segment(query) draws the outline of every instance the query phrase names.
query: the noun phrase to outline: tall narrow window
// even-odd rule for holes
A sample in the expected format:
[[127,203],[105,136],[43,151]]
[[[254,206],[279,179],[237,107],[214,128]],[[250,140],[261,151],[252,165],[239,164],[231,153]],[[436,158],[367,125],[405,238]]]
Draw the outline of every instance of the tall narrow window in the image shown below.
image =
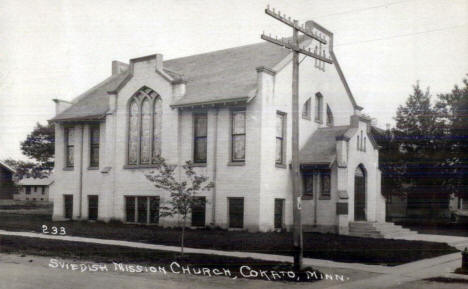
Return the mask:
[[134,166],[141,165],[148,165],[160,162],[161,148],[162,107],[162,101],[158,94],[148,87],[143,87],[134,94],[130,100],[128,113],[129,117],[128,132],[128,165]]
[[139,107],[136,101],[132,101],[130,105],[129,118],[129,136],[128,159],[128,163],[131,165],[136,165],[138,162],[138,152],[139,134],[138,125]]
[[245,126],[246,128],[245,110],[237,110],[232,112],[231,116],[232,120],[232,137],[231,141],[232,145],[232,153],[231,160],[234,162],[241,162],[245,161],[245,153],[246,135]]
[[197,113],[193,115],[194,121],[193,120],[194,128],[194,163],[206,163],[207,159],[207,113]]
[[285,132],[286,114],[281,112],[277,112],[276,119],[276,164],[284,164],[285,152]]
[[302,113],[302,117],[305,119],[309,119],[310,121],[311,115],[311,98],[308,98],[306,102],[304,103]]
[[90,126],[90,167],[99,167],[99,157],[100,137],[100,132],[99,125],[95,125],[97,126]]
[[327,120],[326,122],[327,126],[333,126],[334,124],[334,119],[333,114],[331,110],[331,109],[327,103]]
[[331,190],[330,177],[330,171],[328,170],[324,170],[326,171],[322,171],[320,175],[320,193],[322,197],[330,197]]
[[314,190],[314,175],[312,174],[308,174],[310,175],[304,175],[303,179],[304,181],[304,191],[303,193],[304,195],[313,196]]
[[65,149],[65,153],[66,167],[72,168],[74,165],[74,128],[70,127],[69,128],[65,128],[65,145],[66,145]]
[[142,104],[141,127],[141,137],[140,160],[140,164],[150,164],[151,154],[151,115],[152,117],[150,102],[147,97]]
[[315,119],[316,121],[321,123],[322,122],[323,106],[323,97],[321,93],[317,93],[315,99],[316,100],[315,107]]
[[153,144],[152,149],[153,147],[152,158],[152,162],[155,163],[159,162],[161,155],[161,142],[162,120],[162,104],[160,98],[156,98],[154,103],[154,107],[153,112],[154,112],[153,119]]

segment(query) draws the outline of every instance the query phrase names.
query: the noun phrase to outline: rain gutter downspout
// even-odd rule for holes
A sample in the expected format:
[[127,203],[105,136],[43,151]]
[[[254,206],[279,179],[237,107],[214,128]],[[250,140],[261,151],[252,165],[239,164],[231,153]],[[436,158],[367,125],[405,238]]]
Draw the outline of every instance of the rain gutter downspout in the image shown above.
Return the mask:
[[82,206],[83,186],[83,157],[84,137],[84,124],[82,124],[81,127],[81,137],[80,156],[80,164],[79,183],[79,218],[81,221],[82,215]]
[[212,223],[214,227],[216,223],[216,189],[217,169],[217,146],[218,140],[217,136],[218,132],[218,120],[219,110],[217,107],[215,110],[215,121],[214,142],[214,147],[213,152],[214,156],[213,161],[213,182],[215,185],[212,189]]

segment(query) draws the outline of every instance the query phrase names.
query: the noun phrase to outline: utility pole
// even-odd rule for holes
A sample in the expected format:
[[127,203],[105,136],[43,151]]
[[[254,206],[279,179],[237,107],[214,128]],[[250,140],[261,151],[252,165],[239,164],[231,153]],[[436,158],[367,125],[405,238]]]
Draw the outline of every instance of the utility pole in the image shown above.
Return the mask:
[[300,47],[300,43],[298,35],[299,32],[321,44],[326,44],[327,42],[325,38],[302,25],[301,27],[296,20],[292,20],[285,15],[281,15],[281,11],[275,12],[275,9],[270,10],[268,5],[264,13],[274,18],[293,28],[292,42],[282,40],[284,39],[273,38],[264,34],[260,35],[262,39],[290,50],[293,52],[292,63],[293,67],[292,71],[292,162],[291,166],[293,174],[293,184],[292,188],[293,198],[293,211],[294,229],[293,233],[294,259],[294,269],[299,272],[302,268],[303,260],[303,238],[301,214],[301,203],[300,180],[299,149],[299,54],[303,54],[323,62],[331,64],[333,62],[325,56],[325,50],[317,52],[317,49],[313,52]]

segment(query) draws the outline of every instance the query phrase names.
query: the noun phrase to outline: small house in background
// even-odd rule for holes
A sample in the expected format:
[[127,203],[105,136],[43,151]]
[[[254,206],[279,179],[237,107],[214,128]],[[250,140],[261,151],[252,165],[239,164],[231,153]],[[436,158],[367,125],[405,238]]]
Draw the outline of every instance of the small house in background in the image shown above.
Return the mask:
[[15,170],[3,162],[0,161],[0,199],[12,199],[16,189],[14,184],[13,177]]
[[44,202],[49,201],[49,187],[54,181],[49,177],[47,178],[24,178],[17,182],[18,189],[16,194],[13,196],[14,200],[29,201]]

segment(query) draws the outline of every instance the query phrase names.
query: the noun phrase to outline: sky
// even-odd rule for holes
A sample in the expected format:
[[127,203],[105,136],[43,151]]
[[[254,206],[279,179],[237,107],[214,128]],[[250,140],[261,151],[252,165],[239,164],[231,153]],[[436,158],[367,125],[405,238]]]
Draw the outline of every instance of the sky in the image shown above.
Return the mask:
[[110,75],[112,60],[127,61],[132,58],[161,52],[168,59],[259,42],[262,31],[280,36],[291,36],[291,29],[263,13],[267,4],[300,21],[314,20],[334,33],[334,50],[358,104],[364,107],[364,112],[377,119],[378,126],[384,128],[387,123],[392,124],[397,106],[403,104],[417,81],[424,87],[429,87],[434,100],[439,93],[448,92],[468,74],[468,0],[247,0],[225,1],[203,0],[160,0],[156,1],[128,0],[97,1],[89,0],[0,0],[0,160],[5,158],[26,159],[20,152],[20,143],[32,131],[37,121],[44,124],[55,115],[54,98],[70,100]]

